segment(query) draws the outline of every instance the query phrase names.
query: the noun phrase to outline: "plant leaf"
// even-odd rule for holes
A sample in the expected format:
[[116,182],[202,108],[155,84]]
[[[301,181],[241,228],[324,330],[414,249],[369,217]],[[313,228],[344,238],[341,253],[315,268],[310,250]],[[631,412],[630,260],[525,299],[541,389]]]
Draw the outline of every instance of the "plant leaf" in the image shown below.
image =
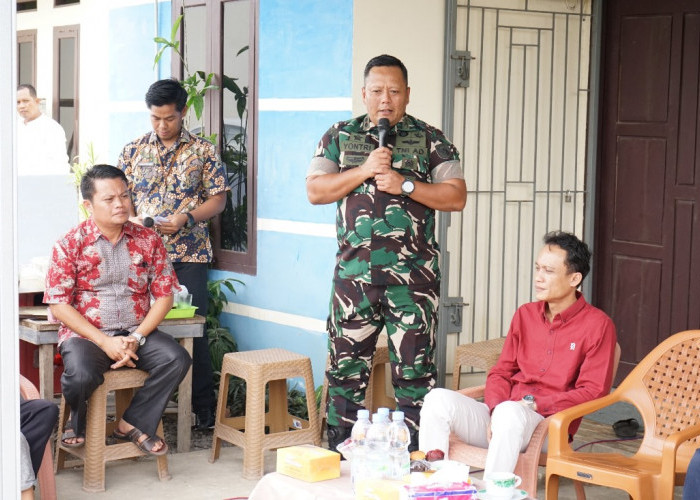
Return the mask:
[[176,19],[171,29],[171,39],[173,42],[176,40],[176,36],[181,23],[183,19],[183,13],[176,18]]

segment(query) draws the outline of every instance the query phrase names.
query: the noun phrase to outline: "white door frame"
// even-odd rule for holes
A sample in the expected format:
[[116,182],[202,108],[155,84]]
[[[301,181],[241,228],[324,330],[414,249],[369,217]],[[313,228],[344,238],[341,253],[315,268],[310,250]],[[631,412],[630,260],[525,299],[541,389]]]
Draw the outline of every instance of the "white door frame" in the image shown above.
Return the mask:
[[0,2],[0,60],[5,68],[10,68],[9,78],[0,79],[0,172],[0,274],[0,498],[19,498],[20,455],[19,450],[19,406],[18,315],[18,294],[16,260],[16,176],[15,157],[16,113],[15,92],[17,75],[15,10],[17,5],[14,1]]

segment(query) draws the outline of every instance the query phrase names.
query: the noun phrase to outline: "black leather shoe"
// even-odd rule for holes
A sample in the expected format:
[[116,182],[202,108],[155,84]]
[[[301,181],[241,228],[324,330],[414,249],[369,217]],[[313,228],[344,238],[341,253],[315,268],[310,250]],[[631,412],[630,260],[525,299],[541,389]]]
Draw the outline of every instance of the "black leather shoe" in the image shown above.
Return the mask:
[[215,416],[211,410],[201,410],[195,414],[195,424],[192,428],[196,430],[202,431],[206,431],[213,430],[215,425]]
[[334,426],[328,425],[327,428],[328,446],[331,451],[337,451],[336,447],[350,437],[351,433],[351,428],[349,427]]

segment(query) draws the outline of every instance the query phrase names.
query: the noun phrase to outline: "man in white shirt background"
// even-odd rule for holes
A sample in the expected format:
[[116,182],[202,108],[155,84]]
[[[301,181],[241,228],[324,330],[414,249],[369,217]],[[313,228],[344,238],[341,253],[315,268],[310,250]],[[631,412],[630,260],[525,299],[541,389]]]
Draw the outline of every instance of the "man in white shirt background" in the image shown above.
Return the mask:
[[18,121],[17,134],[18,174],[22,176],[27,175],[58,175],[70,173],[69,159],[67,153],[65,132],[60,124],[42,113],[40,102],[34,87],[28,84],[20,84],[17,90],[17,110],[20,116]]

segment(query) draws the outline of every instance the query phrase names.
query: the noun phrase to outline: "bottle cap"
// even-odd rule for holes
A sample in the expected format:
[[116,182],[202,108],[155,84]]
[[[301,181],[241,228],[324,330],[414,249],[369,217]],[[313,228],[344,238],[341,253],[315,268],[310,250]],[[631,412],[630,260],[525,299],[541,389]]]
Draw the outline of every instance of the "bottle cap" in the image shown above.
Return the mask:
[[363,409],[357,411],[357,418],[360,419],[369,419],[369,410]]
[[404,412],[399,410],[395,411],[394,411],[392,415],[392,419],[393,421],[397,421],[404,420]]
[[390,412],[389,408],[384,407],[380,407],[377,411],[378,414],[388,416]]

